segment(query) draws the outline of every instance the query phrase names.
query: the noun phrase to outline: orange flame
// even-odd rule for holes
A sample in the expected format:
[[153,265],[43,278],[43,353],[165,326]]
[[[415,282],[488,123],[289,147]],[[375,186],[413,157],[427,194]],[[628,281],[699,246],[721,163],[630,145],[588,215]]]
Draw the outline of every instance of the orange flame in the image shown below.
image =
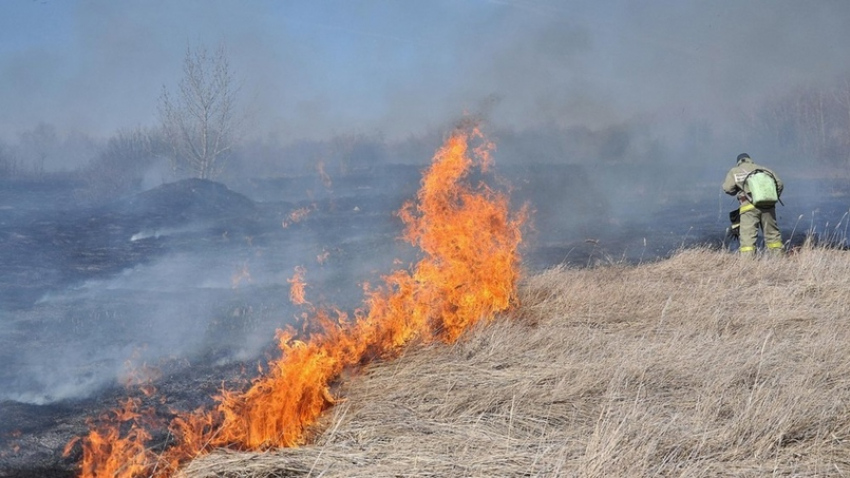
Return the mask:
[[326,173],[324,161],[319,160],[317,164],[317,171],[323,184],[326,189],[330,189],[332,186],[332,181],[329,175]]
[[156,392],[156,387],[153,382],[162,377],[161,371],[157,368],[144,363],[140,366],[133,366],[129,361],[125,362],[126,375],[122,380],[123,386],[127,389],[137,388],[143,394],[148,397],[153,396]]
[[[128,477],[141,476],[149,470],[152,462],[155,462],[155,457],[145,446],[152,436],[138,422],[142,416],[138,411],[139,400],[130,398],[123,402],[120,407],[100,419],[107,424],[94,427],[82,441],[83,450],[79,476],[84,477]],[[63,455],[68,456],[79,439],[74,439],[67,444]],[[122,429],[128,426],[129,430],[122,435]]]
[[156,393],[155,381],[161,378],[162,374],[159,368],[150,365],[143,361],[138,363],[141,358],[141,349],[134,349],[131,357],[124,361],[124,366],[123,377],[119,380],[127,390],[137,389],[146,396],[150,397]]
[[231,277],[231,289],[238,289],[243,281],[244,282],[250,284],[253,280],[247,263],[243,263],[239,270],[234,273]]
[[[345,370],[359,367],[376,358],[391,358],[413,340],[453,342],[478,321],[488,321],[515,302],[519,273],[519,247],[525,210],[513,216],[509,210],[507,197],[481,184],[473,187],[468,178],[472,167],[487,168],[493,147],[477,129],[456,130],[437,153],[425,176],[415,202],[406,203],[398,214],[406,226],[403,238],[422,249],[423,256],[411,271],[399,270],[384,277],[384,286],[374,289],[366,287],[364,305],[352,318],[341,312],[316,311],[310,326],[313,332],[298,340],[292,328],[276,334],[282,357],[269,363],[267,372],[254,380],[248,391],[221,391],[216,409],[176,418],[169,427],[177,443],[157,459],[141,446],[150,436],[134,427],[122,437],[113,432],[104,438],[97,428],[82,440],[84,455],[81,476],[168,476],[178,464],[217,446],[254,450],[301,445],[310,439],[310,430],[324,411],[336,402],[330,390]],[[112,463],[133,463],[133,467],[116,471]],[[301,284],[298,268],[291,284]],[[470,142],[478,145],[470,150]]]
[[292,211],[282,223],[282,227],[285,228],[289,227],[291,225],[299,222],[306,218],[312,210],[316,209],[316,205],[314,204],[311,206],[306,206]]
[[305,268],[301,266],[295,266],[295,272],[292,278],[286,280],[291,284],[290,289],[290,301],[296,305],[310,304],[305,300],[305,290],[306,284],[304,281],[303,277],[306,272]]
[[317,261],[320,265],[324,265],[328,260],[330,256],[330,251],[327,251],[329,250],[323,248],[323,249],[322,253],[318,254],[317,253],[316,259]]

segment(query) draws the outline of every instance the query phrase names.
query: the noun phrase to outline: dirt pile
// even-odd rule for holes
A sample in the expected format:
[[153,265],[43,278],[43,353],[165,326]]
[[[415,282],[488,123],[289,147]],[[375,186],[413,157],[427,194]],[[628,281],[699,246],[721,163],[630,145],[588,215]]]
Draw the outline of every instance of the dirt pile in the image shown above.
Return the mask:
[[224,184],[202,179],[192,178],[161,185],[117,203],[115,209],[128,216],[144,221],[144,225],[161,227],[180,224],[187,221],[210,220],[225,220],[235,217],[249,216],[257,210],[252,200],[228,188]]
[[[26,215],[0,224],[0,240],[4,245],[0,250],[0,308],[13,309],[30,306],[46,292],[85,280],[116,273],[129,266],[149,260],[174,246],[174,240],[192,234],[216,238],[226,230],[250,230],[256,227],[255,206],[252,201],[218,183],[196,179],[189,179],[163,185],[124,200],[95,208],[75,210],[33,209]],[[10,206],[9,214],[15,212],[14,206]]]

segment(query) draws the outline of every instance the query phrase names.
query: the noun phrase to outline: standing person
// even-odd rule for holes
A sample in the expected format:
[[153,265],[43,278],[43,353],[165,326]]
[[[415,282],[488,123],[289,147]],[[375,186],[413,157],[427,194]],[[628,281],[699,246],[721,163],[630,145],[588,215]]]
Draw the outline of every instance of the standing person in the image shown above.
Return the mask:
[[752,255],[756,252],[756,242],[759,228],[762,229],[765,245],[770,252],[782,253],[782,243],[781,234],[777,224],[775,205],[784,188],[782,181],[776,173],[765,167],[754,163],[747,153],[743,153],[737,156],[737,164],[727,174],[722,186],[723,191],[730,195],[735,195],[739,201],[740,223],[739,239],[740,243],[739,252],[743,254]]

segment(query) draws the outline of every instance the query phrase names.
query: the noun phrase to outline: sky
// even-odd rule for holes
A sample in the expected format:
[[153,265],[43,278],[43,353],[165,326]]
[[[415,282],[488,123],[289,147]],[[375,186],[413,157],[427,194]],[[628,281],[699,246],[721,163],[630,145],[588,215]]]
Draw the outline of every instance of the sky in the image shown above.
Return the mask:
[[157,107],[164,87],[174,92],[181,77],[181,62],[188,48],[225,46],[233,73],[240,82],[240,103],[250,118],[251,132],[284,140],[319,139],[342,133],[368,133],[399,139],[450,123],[466,112],[482,114],[496,126],[523,129],[545,125],[598,127],[638,119],[675,125],[698,119],[721,125],[769,97],[797,87],[831,81],[850,72],[850,2],[843,0],[659,0],[640,2],[621,0],[291,0],[5,0],[0,3],[0,139],[10,140],[41,122],[55,125],[58,130],[107,137],[119,130],[158,124]]

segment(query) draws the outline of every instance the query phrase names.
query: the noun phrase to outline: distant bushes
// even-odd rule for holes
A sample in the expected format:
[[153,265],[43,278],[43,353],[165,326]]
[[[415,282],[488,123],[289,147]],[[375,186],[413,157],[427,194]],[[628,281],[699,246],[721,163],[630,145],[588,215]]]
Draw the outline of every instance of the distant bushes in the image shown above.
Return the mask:
[[764,101],[744,118],[747,140],[755,143],[768,145],[774,149],[777,156],[787,156],[798,160],[813,160],[820,163],[850,165],[850,75],[825,85],[802,85],[793,90],[776,95]]
[[[662,137],[663,119],[636,118],[592,127],[586,124],[568,126],[555,124],[494,128],[491,135],[497,145],[497,159],[500,164],[644,164],[683,158],[698,164],[709,164],[719,149],[734,144],[746,145],[747,150],[781,163],[803,166],[850,166],[850,75],[816,85],[803,85],[767,96],[722,129],[716,122],[695,118],[684,126],[680,139]],[[179,167],[173,162],[174,146],[167,140],[167,130],[158,126],[119,131],[106,140],[93,138],[81,133],[60,132],[51,124],[41,123],[29,130],[19,133],[15,142],[0,142],[0,179],[55,180],[65,177],[84,183],[78,197],[86,201],[100,201],[130,194],[170,181],[194,175],[191,168]],[[320,139],[294,139],[277,130],[263,135],[255,131],[240,137],[227,151],[228,161],[215,163],[216,180],[228,183],[245,179],[305,176],[320,177],[329,191],[337,178],[372,171],[394,164],[426,164],[451,125],[445,125],[400,138],[387,138],[380,131],[366,132],[350,131]]]
[[8,152],[8,148],[4,145],[0,144],[0,178],[13,178],[18,175],[21,167],[18,161]]
[[146,178],[160,160],[167,146],[160,135],[155,132],[139,128],[134,130],[120,131],[108,141],[102,151],[80,172],[86,186],[80,193],[80,199],[96,202],[134,193],[143,189]]

